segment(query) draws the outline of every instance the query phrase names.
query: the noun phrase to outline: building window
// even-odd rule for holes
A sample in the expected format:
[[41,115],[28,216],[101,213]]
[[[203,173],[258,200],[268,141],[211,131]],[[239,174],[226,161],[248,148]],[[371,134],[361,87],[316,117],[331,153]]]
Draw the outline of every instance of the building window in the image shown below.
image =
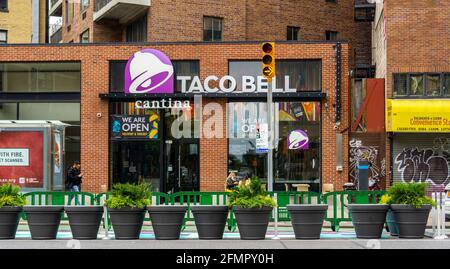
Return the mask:
[[450,75],[447,73],[403,73],[399,74],[393,74],[393,97],[421,97],[419,98],[428,97],[432,98],[435,97],[449,96],[450,82]]
[[147,16],[143,16],[134,22],[128,25],[126,31],[126,42],[143,42],[147,41]]
[[326,0],[326,2],[331,3],[337,3],[337,0]]
[[414,96],[423,96],[424,94],[424,82],[423,75],[421,74],[413,74],[409,76],[409,86],[410,84],[409,91],[409,95]]
[[338,40],[338,32],[336,31],[326,31],[326,40]]
[[0,30],[0,44],[6,44],[7,42],[7,31],[5,30]]
[[31,92],[35,93],[44,92],[60,92],[80,92],[81,84],[80,63],[76,62],[66,62],[44,63],[35,62],[31,63],[0,63],[0,72],[3,82],[0,88],[0,92],[11,93]]
[[67,0],[65,1],[66,25],[70,25],[72,23],[74,14],[74,1],[72,0]]
[[[310,191],[320,191],[320,172],[321,116],[320,102],[283,102],[275,102],[275,118],[279,119],[275,128],[275,138],[278,142],[275,149],[274,156],[274,190],[295,190],[291,184],[305,183],[310,185]],[[229,126],[228,135],[228,167],[229,171],[237,171],[239,177],[243,177],[255,175],[261,178],[263,182],[267,182],[267,153],[260,153],[256,147],[257,125],[267,124],[267,108],[266,103],[248,102],[230,102],[227,109]],[[292,149],[289,144],[289,137],[292,132],[301,130],[307,141],[299,148]]]
[[[276,84],[277,88],[286,89],[295,89],[298,91],[321,91],[321,60],[278,60],[276,63]],[[235,77],[237,82],[236,91],[242,91],[242,76],[251,76],[255,78],[255,82],[258,76],[261,76],[261,61],[229,61],[229,75]]]
[[7,12],[8,10],[8,1],[6,0],[0,0],[0,12]]
[[405,74],[395,74],[393,77],[393,83],[394,87],[393,93],[394,91],[394,96],[406,96],[407,94],[407,75]]
[[443,74],[443,92],[444,96],[450,96],[450,73],[445,73],[447,74]]
[[85,31],[80,35],[80,43],[89,43],[89,29]]
[[[200,76],[200,66],[199,61],[195,60],[189,60],[183,61],[171,61],[174,68],[175,92],[181,92],[181,81],[176,80],[177,76],[188,76],[192,77],[196,76]],[[127,61],[110,61],[110,92],[124,92],[124,75]],[[187,81],[186,85],[190,85],[190,81]]]
[[82,13],[89,5],[90,1],[88,0],[81,0],[80,3],[80,9]]
[[204,24],[203,25],[204,35],[203,40],[206,41],[222,41],[223,37],[222,38],[223,28],[223,20],[222,18],[210,17],[204,17],[203,20]]
[[300,28],[299,27],[295,27],[289,26],[287,28],[287,40],[299,40],[299,36],[298,36]]

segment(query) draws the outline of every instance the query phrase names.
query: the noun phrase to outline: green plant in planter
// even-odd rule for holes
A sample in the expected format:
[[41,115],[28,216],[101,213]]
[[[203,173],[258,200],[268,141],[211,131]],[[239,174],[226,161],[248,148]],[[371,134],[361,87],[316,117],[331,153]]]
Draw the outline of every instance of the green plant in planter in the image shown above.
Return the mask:
[[230,194],[229,207],[237,206],[245,208],[250,208],[275,207],[276,203],[267,193],[264,189],[259,178],[255,176],[250,179],[240,182],[238,186],[233,189]]
[[141,208],[150,204],[150,197],[151,193],[149,184],[142,183],[138,184],[128,184],[117,184],[113,185],[113,189],[109,197],[106,201],[106,206],[113,209],[118,208],[128,207],[137,208]]
[[0,207],[9,206],[22,206],[26,205],[26,198],[20,193],[20,189],[18,186],[14,186],[10,184],[3,184],[5,185],[0,185]]
[[428,184],[426,183],[397,183],[392,185],[387,194],[385,198],[380,200],[388,204],[403,204],[410,205],[416,208],[420,208],[423,204],[429,204],[433,206],[436,204],[430,197],[426,196],[426,191]]

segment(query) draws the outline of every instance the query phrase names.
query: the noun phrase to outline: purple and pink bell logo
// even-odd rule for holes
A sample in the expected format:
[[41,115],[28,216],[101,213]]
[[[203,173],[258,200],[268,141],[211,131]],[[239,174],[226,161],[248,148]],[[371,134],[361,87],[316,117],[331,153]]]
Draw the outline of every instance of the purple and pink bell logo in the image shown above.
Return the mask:
[[174,71],[173,66],[169,58],[165,54],[160,51],[152,49],[145,49],[135,53],[128,61],[125,70],[125,82],[124,89],[125,93],[174,93]]
[[288,141],[288,148],[292,150],[305,150],[309,149],[309,143],[308,145],[309,139],[307,133],[302,130],[294,130],[289,134]]

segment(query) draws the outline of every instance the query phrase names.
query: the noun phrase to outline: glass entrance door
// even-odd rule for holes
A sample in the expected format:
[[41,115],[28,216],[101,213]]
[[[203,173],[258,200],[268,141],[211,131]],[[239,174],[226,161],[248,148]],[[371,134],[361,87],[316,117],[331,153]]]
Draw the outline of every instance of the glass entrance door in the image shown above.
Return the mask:
[[166,148],[166,183],[166,192],[171,193],[182,191],[199,191],[199,146],[198,139],[178,139],[176,140],[166,140],[165,144]]

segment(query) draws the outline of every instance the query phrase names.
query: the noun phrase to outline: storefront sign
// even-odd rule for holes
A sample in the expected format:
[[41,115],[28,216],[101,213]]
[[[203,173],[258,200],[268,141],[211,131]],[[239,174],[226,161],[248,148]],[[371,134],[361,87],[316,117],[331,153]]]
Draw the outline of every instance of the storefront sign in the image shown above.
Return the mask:
[[269,142],[268,138],[269,138],[268,128],[268,124],[266,123],[256,124],[256,152],[261,153],[267,153],[269,148]]
[[0,184],[9,183],[16,185],[20,185],[23,188],[43,188],[43,167],[43,132],[39,131],[2,131],[0,134]]
[[290,133],[288,137],[288,148],[291,150],[305,150],[309,149],[309,143],[308,145],[309,139],[307,133],[302,130],[295,130],[291,132]]
[[111,131],[113,139],[126,139],[130,138],[135,139],[158,139],[159,115],[155,114],[150,115],[138,116],[123,116],[115,115],[111,116],[112,120],[112,127]]
[[387,102],[386,113],[387,117],[386,121],[387,129],[386,127],[387,132],[427,132],[431,133],[442,132],[450,132],[450,100],[399,100],[389,99]]
[[29,166],[29,149],[15,149],[4,148],[0,149],[0,166]]
[[169,109],[173,108],[180,109],[190,109],[191,105],[189,100],[185,100],[181,101],[177,100],[174,101],[170,98],[166,99],[168,100],[164,99],[158,100],[137,100],[135,103],[135,108],[142,109],[163,109],[167,108]]
[[[137,94],[140,93],[162,93],[169,94],[174,93],[174,69],[170,59],[162,52],[154,49],[144,49],[134,54],[128,61],[125,70],[125,82],[124,89],[125,93]],[[176,80],[180,82],[181,86],[181,93],[230,93],[236,91],[237,82],[237,78],[227,75],[220,78],[214,75],[209,75],[202,82],[198,76],[177,76]],[[241,76],[240,80],[242,87],[241,93],[267,92],[269,85],[267,79],[262,76]],[[284,88],[277,87],[276,77],[271,81],[273,92],[296,92],[297,88],[290,88],[290,76],[284,76]]]
[[144,49],[144,50],[137,52],[128,60],[125,71],[125,93],[174,93],[174,78],[173,80],[174,71],[173,66],[170,60],[165,54],[160,51],[152,49]]

